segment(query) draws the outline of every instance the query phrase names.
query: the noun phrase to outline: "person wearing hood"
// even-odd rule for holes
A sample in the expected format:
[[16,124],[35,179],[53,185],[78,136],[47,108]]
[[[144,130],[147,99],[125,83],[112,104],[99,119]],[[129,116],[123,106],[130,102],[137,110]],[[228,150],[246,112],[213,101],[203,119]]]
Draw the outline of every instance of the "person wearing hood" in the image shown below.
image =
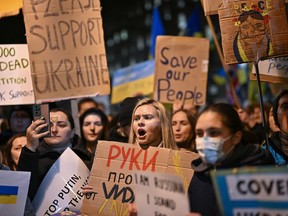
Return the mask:
[[251,143],[249,132],[243,130],[243,126],[237,112],[231,105],[223,103],[218,103],[206,107],[200,114],[196,123],[196,148],[200,156],[200,157],[192,162],[192,167],[194,170],[194,174],[189,185],[188,192],[191,212],[195,212],[199,213],[203,216],[214,216],[221,215],[219,207],[217,203],[216,197],[210,175],[210,171],[214,170],[216,173],[218,169],[229,169],[246,166],[253,166],[273,164],[273,159],[267,150],[264,149],[258,144]]
[[267,145],[263,145],[263,149],[264,148],[269,150],[274,159],[275,165],[280,166],[287,165],[288,163],[288,89],[285,89],[277,96],[274,102],[273,107],[273,115],[274,121],[279,130],[272,133],[270,137],[269,138],[269,144],[267,149]]

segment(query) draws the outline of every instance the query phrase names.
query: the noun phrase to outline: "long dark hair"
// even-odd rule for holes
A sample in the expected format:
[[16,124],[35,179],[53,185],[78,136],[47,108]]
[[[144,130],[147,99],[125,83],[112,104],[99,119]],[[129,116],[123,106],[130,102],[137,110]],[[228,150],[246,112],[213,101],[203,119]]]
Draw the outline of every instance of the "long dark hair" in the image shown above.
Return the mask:
[[109,121],[106,115],[102,110],[95,108],[91,108],[87,110],[80,116],[79,120],[80,122],[80,126],[81,138],[84,139],[83,129],[82,129],[84,121],[85,118],[89,115],[94,114],[100,117],[103,127],[103,131],[101,137],[99,137],[99,140],[108,140],[109,138]]
[[221,117],[222,122],[231,132],[232,133],[236,133],[237,131],[241,131],[243,135],[242,138],[241,142],[244,144],[252,143],[256,143],[258,141],[257,140],[254,134],[245,130],[244,129],[243,125],[237,112],[230,104],[222,103],[218,103],[207,106],[205,109],[204,107],[203,111],[199,114],[199,116],[207,112],[213,112],[218,113]]

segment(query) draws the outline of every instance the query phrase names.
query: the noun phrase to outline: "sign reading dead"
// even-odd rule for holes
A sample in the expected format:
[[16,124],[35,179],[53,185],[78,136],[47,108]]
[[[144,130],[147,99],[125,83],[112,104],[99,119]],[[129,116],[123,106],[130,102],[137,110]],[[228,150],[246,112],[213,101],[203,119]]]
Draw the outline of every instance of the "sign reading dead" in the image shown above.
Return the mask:
[[98,143],[96,153],[88,184],[95,190],[87,196],[86,194],[81,210],[82,215],[127,215],[128,211],[128,204],[134,201],[137,196],[134,192],[133,186],[135,185],[133,174],[134,171],[152,172],[157,172],[174,174],[181,177],[183,180],[184,185],[187,191],[191,179],[194,173],[191,167],[191,161],[199,157],[197,154],[190,152],[170,150],[170,149],[150,147],[148,150],[143,150],[137,145],[107,141],[101,141]]
[[158,36],[156,42],[155,72],[154,87],[154,99],[166,103],[173,103],[176,101],[180,101],[184,104],[203,105],[206,101],[206,92],[209,51],[209,40],[202,38],[183,37],[177,36]]
[[13,44],[9,45],[0,45],[0,97],[0,101],[1,105],[31,104],[35,103],[33,88],[32,84],[30,67],[28,49],[26,44]]
[[71,98],[100,94],[105,95],[110,93],[110,84],[104,43],[101,13],[101,8],[99,0],[81,0],[77,1],[69,0],[66,1],[58,0],[53,1],[47,0],[41,1],[24,1],[23,10],[31,65],[33,85],[36,99],[38,101]]

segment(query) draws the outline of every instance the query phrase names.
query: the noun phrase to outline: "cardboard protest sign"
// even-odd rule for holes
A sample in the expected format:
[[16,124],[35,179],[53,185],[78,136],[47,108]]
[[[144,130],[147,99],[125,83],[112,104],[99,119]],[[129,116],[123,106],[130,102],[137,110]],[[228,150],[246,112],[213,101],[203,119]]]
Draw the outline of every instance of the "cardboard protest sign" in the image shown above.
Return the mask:
[[128,209],[128,203],[133,202],[137,194],[134,193],[133,189],[134,181],[132,172],[138,170],[145,171],[169,173],[181,176],[186,189],[187,189],[194,172],[191,167],[191,161],[199,157],[197,154],[191,152],[170,150],[170,149],[150,147],[148,150],[143,150],[137,145],[116,142],[100,141],[97,146],[97,149],[93,165],[89,179],[89,185],[93,187],[94,193],[89,197],[85,197],[81,210],[81,213],[85,215],[127,215]]
[[202,2],[202,4],[204,11],[205,16],[209,15],[213,15],[218,14],[218,9],[219,5],[221,2],[221,0],[201,0]]
[[111,102],[112,104],[119,103],[127,97],[132,97],[138,95],[148,95],[153,93],[154,79],[154,60],[150,60],[148,61],[142,62],[138,64],[116,70],[113,74],[112,91],[112,95]]
[[[274,83],[288,83],[288,57],[280,57],[278,58],[274,58],[262,61],[261,60],[258,64],[259,70],[260,80],[263,81]],[[256,80],[256,73],[254,65],[250,77],[251,80]]]
[[13,16],[19,14],[19,12],[22,6],[22,0],[17,0],[3,1],[4,0],[0,1],[0,18],[8,16]]
[[0,87],[1,85],[0,99],[1,105],[31,104],[35,103],[30,67],[29,59],[28,48],[26,44],[13,44],[9,45],[0,45]]
[[217,199],[221,205],[222,215],[230,216],[233,215],[282,215],[286,215],[288,211],[288,203],[287,199],[288,183],[287,185],[288,177],[287,168],[265,167],[258,168],[254,167],[255,168],[242,168],[237,170],[237,174],[234,170],[217,170],[217,172],[211,172],[214,187],[217,191]]
[[25,204],[26,202],[28,192],[30,177],[30,172],[26,172],[18,171],[17,172],[13,171],[0,170],[0,177],[1,175],[0,182],[0,214],[3,215],[24,215]]
[[88,178],[90,173],[88,169],[82,160],[69,148],[67,148],[53,165],[50,169],[46,175],[39,188],[36,195],[33,200],[33,205],[36,215],[50,215],[55,214],[59,212],[66,211],[79,211],[81,207],[84,198],[81,187],[85,186],[88,182]]
[[23,11],[27,36],[31,66],[33,84],[36,100],[42,102],[61,99],[68,99],[86,96],[105,95],[110,93],[110,84],[104,42],[100,2],[99,0],[93,0],[89,1],[83,0],[76,1],[71,0],[65,1],[57,0],[55,1],[23,1]]
[[226,64],[233,64],[245,62],[257,62],[269,58],[279,56],[284,56],[288,54],[288,26],[285,9],[285,5],[283,0],[242,0],[238,1],[232,0],[226,0],[221,3],[218,12],[219,16],[222,40],[223,51]]
[[138,171],[134,175],[135,182],[134,187],[134,192],[138,198],[134,201],[137,207],[137,216],[156,215],[164,215],[169,216],[182,215],[186,215],[190,212],[189,209],[188,195],[181,177],[165,173],[158,173]]
[[158,36],[156,40],[155,64],[154,99],[166,103],[173,103],[179,101],[183,104],[204,105],[206,101],[206,90],[208,69],[209,53],[209,40],[204,38],[183,37],[177,36]]

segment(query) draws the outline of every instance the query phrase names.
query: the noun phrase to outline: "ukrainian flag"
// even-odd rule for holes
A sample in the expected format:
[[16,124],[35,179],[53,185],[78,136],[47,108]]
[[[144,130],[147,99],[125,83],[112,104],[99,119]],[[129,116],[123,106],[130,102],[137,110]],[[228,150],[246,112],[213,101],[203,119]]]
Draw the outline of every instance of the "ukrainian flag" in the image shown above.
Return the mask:
[[17,201],[17,197],[19,188],[18,186],[6,186],[0,185],[0,204],[16,204]]
[[144,62],[117,70],[113,73],[112,88],[112,93],[111,104],[115,104],[120,102],[127,97],[132,97],[138,95],[147,95],[153,93],[154,83],[154,64],[155,66],[154,60],[149,60]]

